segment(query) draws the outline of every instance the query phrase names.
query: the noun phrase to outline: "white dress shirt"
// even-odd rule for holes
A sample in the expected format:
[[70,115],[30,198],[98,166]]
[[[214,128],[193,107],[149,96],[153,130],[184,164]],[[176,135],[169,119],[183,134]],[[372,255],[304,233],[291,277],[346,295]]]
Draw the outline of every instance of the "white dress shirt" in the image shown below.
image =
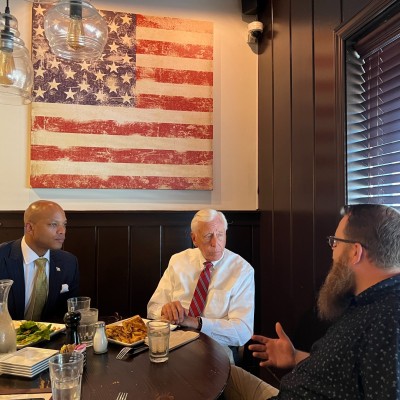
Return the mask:
[[[237,254],[225,249],[223,257],[214,263],[212,271],[205,308],[202,314],[202,327],[201,331],[225,346],[243,346],[250,338],[253,333],[254,315],[254,271],[251,265]],[[160,319],[162,306],[167,303],[174,301],[180,301],[183,307],[188,310],[205,260],[199,248],[185,250],[172,256],[167,268],[147,306],[148,319]]]
[[[40,257],[27,245],[24,236],[21,241],[21,248],[23,256],[24,262],[25,291],[25,311],[26,313],[29,304],[33,289],[34,279],[36,272],[35,264],[33,263]],[[49,281],[49,270],[50,254],[50,250],[48,250],[43,257],[47,259],[46,268],[46,276]]]

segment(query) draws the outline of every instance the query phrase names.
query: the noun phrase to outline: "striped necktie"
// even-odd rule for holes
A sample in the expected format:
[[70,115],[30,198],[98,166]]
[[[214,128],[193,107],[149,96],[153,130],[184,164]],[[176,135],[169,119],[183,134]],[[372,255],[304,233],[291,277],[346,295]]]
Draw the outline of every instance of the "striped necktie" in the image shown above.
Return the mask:
[[46,267],[47,259],[42,257],[34,261],[36,271],[34,281],[33,289],[29,305],[27,310],[25,314],[25,320],[40,321],[42,311],[47,299],[48,285],[46,273]]
[[189,316],[197,317],[197,316],[201,315],[204,309],[208,292],[208,288],[211,278],[211,269],[213,266],[212,262],[206,261],[204,264],[204,268],[201,273],[198,280],[189,309]]

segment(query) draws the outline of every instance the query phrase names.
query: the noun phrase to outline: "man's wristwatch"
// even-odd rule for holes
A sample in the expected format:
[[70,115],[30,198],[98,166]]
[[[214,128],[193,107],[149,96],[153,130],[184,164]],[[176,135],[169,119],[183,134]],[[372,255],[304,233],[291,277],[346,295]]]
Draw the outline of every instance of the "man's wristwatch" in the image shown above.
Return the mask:
[[202,319],[199,315],[197,318],[198,323],[197,330],[201,331],[202,327]]

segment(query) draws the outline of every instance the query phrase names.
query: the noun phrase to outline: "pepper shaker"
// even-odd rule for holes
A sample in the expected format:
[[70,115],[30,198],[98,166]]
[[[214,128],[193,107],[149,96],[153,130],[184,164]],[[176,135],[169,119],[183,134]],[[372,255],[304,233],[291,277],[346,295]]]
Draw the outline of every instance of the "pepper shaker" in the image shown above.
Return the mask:
[[81,343],[80,340],[78,333],[78,326],[80,325],[81,315],[79,311],[71,311],[66,313],[64,317],[64,321],[66,326],[66,344],[75,344],[77,345]]
[[95,334],[93,340],[93,349],[94,353],[98,354],[102,354],[108,351],[107,349],[108,345],[108,342],[105,330],[105,322],[103,321],[98,321],[95,325],[96,329]]

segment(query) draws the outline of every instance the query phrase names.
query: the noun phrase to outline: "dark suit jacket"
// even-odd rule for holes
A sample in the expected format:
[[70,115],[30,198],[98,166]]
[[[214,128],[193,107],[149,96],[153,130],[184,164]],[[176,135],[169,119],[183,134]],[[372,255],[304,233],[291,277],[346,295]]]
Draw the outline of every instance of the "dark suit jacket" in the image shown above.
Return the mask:
[[[49,288],[47,301],[42,312],[41,321],[52,322],[61,322],[65,313],[67,312],[67,299],[78,296],[79,286],[79,271],[77,258],[70,253],[62,250],[50,250]],[[21,239],[0,244],[0,279],[12,279],[14,282],[11,288],[8,298],[8,309],[13,320],[20,320],[24,319],[25,302],[25,284],[23,258],[21,247]],[[68,291],[61,294],[62,286],[62,285],[68,285]]]

